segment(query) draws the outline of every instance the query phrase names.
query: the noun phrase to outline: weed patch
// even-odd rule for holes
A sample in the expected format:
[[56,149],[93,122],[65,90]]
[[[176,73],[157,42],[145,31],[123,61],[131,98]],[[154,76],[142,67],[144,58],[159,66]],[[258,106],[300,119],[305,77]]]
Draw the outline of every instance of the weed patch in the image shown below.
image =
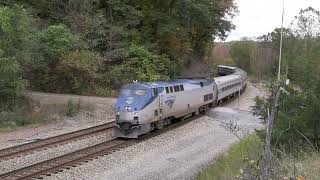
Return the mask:
[[12,111],[0,110],[0,131],[10,131],[24,127],[30,127],[61,121],[66,116],[72,117],[74,116],[84,109],[91,110],[92,108],[87,105],[81,104],[81,102],[79,101],[75,103],[70,100],[66,105],[48,104],[43,104],[37,103],[27,98],[24,98],[18,101],[20,102],[14,107]]
[[238,143],[232,145],[228,153],[220,155],[215,163],[204,171],[198,177],[199,180],[218,180],[235,179],[240,178],[245,179],[248,174],[256,176],[257,170],[257,165],[261,155],[262,145],[261,141],[257,135],[250,135]]

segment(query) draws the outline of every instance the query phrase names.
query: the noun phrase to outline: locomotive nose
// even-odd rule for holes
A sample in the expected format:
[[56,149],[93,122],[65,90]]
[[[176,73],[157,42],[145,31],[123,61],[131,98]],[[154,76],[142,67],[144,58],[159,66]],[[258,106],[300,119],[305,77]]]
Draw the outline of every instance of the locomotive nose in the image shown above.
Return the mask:
[[139,124],[139,116],[138,112],[118,112],[116,116],[116,120],[117,124],[126,123],[135,124]]

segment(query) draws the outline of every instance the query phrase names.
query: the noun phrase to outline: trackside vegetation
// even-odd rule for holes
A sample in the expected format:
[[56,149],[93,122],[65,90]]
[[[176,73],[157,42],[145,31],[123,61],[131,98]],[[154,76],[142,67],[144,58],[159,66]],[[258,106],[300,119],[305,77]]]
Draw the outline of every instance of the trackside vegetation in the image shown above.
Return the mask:
[[200,180],[215,180],[238,179],[243,179],[257,177],[258,173],[257,169],[261,155],[262,143],[258,135],[254,134],[246,137],[239,142],[232,145],[231,146],[228,152],[219,156],[212,166],[209,167],[200,174],[197,179]]
[[[276,113],[271,140],[272,159],[269,163],[272,167],[268,173],[269,178],[276,179],[319,179],[319,158],[315,158],[319,156],[320,136],[320,52],[320,12],[312,7],[301,10],[299,14],[293,19],[290,28],[285,28],[283,36],[283,58],[281,70],[280,92],[280,96],[277,107],[275,107]],[[276,28],[274,31],[260,37],[254,41],[249,38],[244,38],[240,41],[228,43],[229,49],[229,58],[225,61],[243,68],[257,81],[263,81],[269,87],[270,97],[265,99],[263,98],[256,98],[256,103],[253,109],[254,114],[258,116],[263,124],[268,125],[268,122],[278,85],[275,81],[277,73],[277,67],[279,56],[280,33],[281,29]],[[261,143],[265,142],[266,132],[262,131],[257,133],[261,139]],[[259,162],[258,174],[263,175],[263,165]],[[285,84],[286,79],[290,79],[290,84]],[[255,177],[255,172],[252,173],[253,177]],[[262,150],[258,153],[262,155]],[[229,156],[232,157],[232,151]]]
[[213,36],[224,39],[233,27],[229,17],[233,17],[238,12],[234,0],[219,0],[215,1],[207,0],[194,1],[156,0],[142,0],[138,1],[126,0],[68,0],[64,1],[58,0],[43,0],[39,1],[17,0],[0,1],[0,112],[8,122],[8,113],[21,113],[24,101],[23,93],[26,89],[44,92],[78,94],[83,95],[116,96],[116,92],[121,86],[134,80],[143,81],[165,80],[172,78],[181,72],[181,67],[187,67],[190,61],[194,59],[201,61],[209,54],[213,44]]
[[88,112],[93,110],[93,107],[87,104],[85,104],[80,101],[76,102],[69,100],[67,104],[46,104],[36,103],[28,98],[24,97],[18,99],[15,105],[16,106],[14,111],[0,111],[0,131],[9,131],[16,130],[20,128],[29,127],[35,127],[40,125],[58,122],[64,119],[64,117],[71,117],[76,116],[79,112],[84,111]]

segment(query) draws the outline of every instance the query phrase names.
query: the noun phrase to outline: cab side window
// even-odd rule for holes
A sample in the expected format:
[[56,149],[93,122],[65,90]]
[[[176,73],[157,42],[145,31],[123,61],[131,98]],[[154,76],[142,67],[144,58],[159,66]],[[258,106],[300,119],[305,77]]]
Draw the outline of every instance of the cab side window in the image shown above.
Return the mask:
[[153,96],[157,96],[158,94],[158,89],[156,88],[152,88],[153,94]]

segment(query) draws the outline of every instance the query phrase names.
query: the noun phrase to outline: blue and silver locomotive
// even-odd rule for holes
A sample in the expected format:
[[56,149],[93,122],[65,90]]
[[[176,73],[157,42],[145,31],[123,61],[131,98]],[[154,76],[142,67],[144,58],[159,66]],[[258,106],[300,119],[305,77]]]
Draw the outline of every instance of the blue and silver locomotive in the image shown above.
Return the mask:
[[171,123],[172,120],[176,118],[183,118],[193,114],[197,114],[201,111],[203,111],[214,103],[217,95],[217,88],[213,79],[177,79],[179,80],[167,81],[162,81],[147,83],[135,83],[126,85],[122,87],[116,105],[116,126],[114,130],[114,137],[136,138],[140,135],[145,134],[155,129],[160,129]]
[[135,83],[127,85],[122,88],[116,104],[116,126],[114,130],[114,137],[136,138],[140,135],[145,134],[155,129],[160,129],[167,125],[171,124],[173,119],[182,118],[197,114],[214,105],[238,94],[245,88],[247,81],[247,74],[241,69],[234,67],[219,65],[218,68],[218,77],[211,79],[181,79],[170,81],[162,81],[146,83]]

